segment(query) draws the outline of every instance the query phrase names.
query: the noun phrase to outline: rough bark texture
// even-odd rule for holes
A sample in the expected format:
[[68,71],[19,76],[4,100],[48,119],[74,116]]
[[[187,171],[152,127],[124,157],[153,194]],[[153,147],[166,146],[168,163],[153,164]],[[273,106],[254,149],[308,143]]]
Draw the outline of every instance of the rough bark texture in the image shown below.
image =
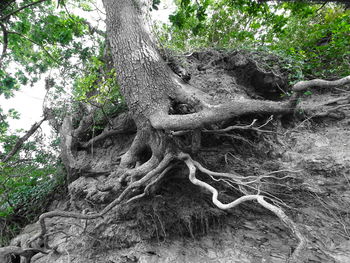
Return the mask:
[[140,1],[132,1],[122,0],[118,1],[104,0],[107,16],[107,30],[111,47],[111,51],[117,74],[117,78],[128,106],[137,122],[137,126],[142,128],[141,123],[148,119],[152,114],[158,111],[167,111],[169,106],[169,97],[174,87],[173,80],[168,77],[172,74],[164,62],[156,48],[147,27],[147,21],[143,20],[142,8]]

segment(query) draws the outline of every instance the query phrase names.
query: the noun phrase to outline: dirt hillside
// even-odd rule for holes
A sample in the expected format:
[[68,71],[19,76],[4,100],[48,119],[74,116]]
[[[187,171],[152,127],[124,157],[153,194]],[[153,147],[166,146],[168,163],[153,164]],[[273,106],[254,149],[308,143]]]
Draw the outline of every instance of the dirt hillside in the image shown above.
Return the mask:
[[[203,137],[201,147],[193,158],[201,162],[204,167],[223,172],[236,172],[243,176],[266,175],[259,183],[259,189],[275,200],[275,204],[281,207],[297,224],[308,241],[305,253],[305,262],[350,263],[350,109],[350,86],[331,91],[321,90],[304,95],[300,103],[304,109],[320,104],[319,111],[306,114],[301,111],[292,116],[248,116],[217,125],[223,128],[232,125],[249,125],[257,118],[255,129],[239,130],[220,135],[207,133]],[[47,220],[49,245],[57,249],[47,255],[39,253],[32,258],[31,263],[101,263],[134,262],[146,263],[187,262],[191,263],[218,262],[257,263],[264,262],[279,263],[286,262],[298,243],[293,234],[276,216],[253,202],[243,204],[229,211],[222,211],[212,206],[210,194],[188,183],[188,172],[185,167],[180,166],[172,170],[155,195],[115,209],[99,219],[89,221],[85,220],[54,218]],[[266,100],[283,100],[289,91],[288,78],[291,72],[283,68],[283,61],[274,57],[239,51],[228,52],[216,51],[204,51],[166,59],[172,69],[188,83],[207,92],[222,101],[227,101],[233,98],[246,97]],[[102,198],[98,186],[106,179],[106,175],[96,171],[113,171],[118,165],[118,157],[131,144],[133,133],[113,136],[96,144],[88,149],[78,149],[75,157],[77,167],[67,195],[51,204],[51,210],[80,211],[86,214],[99,211],[115,197],[107,195]],[[39,224],[28,225],[11,245],[21,245],[39,230]],[[220,199],[224,202],[232,201],[240,195],[231,187],[220,186]],[[203,174],[198,176],[216,186],[223,184]],[[177,111],[182,107],[185,112],[191,111],[184,105],[173,104]],[[120,121],[117,116],[113,121]]]

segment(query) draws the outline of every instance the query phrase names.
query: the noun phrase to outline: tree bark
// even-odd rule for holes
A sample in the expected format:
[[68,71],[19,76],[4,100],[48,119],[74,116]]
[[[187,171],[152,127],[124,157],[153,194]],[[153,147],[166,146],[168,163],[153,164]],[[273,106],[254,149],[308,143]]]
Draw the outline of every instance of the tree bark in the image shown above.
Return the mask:
[[147,22],[143,16],[144,4],[137,0],[103,0],[106,10],[107,33],[111,47],[111,51],[117,74],[117,80],[130,111],[132,113],[138,129],[145,128],[144,125],[149,125],[148,120],[151,115],[157,112],[161,111],[167,112],[169,107],[169,97],[173,97],[176,86],[173,80],[175,76],[168,67],[161,57],[152,39],[150,31],[147,26]]

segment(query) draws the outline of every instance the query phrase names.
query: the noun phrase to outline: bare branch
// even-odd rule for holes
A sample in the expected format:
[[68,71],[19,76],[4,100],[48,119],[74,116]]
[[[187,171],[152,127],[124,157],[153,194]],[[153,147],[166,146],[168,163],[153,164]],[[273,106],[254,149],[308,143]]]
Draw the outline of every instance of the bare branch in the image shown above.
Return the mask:
[[47,121],[47,119],[46,115],[43,119],[38,122],[33,124],[31,128],[27,131],[25,135],[18,139],[18,140],[15,145],[12,149],[1,161],[1,162],[6,163],[9,159],[15,155],[22,146],[37,130],[46,119]]

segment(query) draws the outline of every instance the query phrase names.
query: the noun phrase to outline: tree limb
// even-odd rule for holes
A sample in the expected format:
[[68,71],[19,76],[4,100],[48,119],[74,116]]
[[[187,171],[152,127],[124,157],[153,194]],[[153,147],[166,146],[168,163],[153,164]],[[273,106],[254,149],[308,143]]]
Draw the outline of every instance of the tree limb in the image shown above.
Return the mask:
[[39,0],[28,4],[21,7],[16,10],[15,10],[8,14],[1,17],[0,20],[1,21],[3,21],[15,14],[26,8],[36,5],[43,2],[47,1],[49,0]]
[[15,145],[12,149],[1,161],[1,162],[6,163],[9,159],[15,155],[22,146],[37,130],[46,119],[47,121],[47,119],[46,115],[43,119],[38,122],[33,124],[31,128],[27,131],[25,135],[18,139]]
[[3,46],[2,53],[0,57],[0,69],[2,66],[2,62],[6,54],[7,49],[8,45],[8,32],[5,25],[2,23],[0,23],[0,26],[2,30],[3,34]]

